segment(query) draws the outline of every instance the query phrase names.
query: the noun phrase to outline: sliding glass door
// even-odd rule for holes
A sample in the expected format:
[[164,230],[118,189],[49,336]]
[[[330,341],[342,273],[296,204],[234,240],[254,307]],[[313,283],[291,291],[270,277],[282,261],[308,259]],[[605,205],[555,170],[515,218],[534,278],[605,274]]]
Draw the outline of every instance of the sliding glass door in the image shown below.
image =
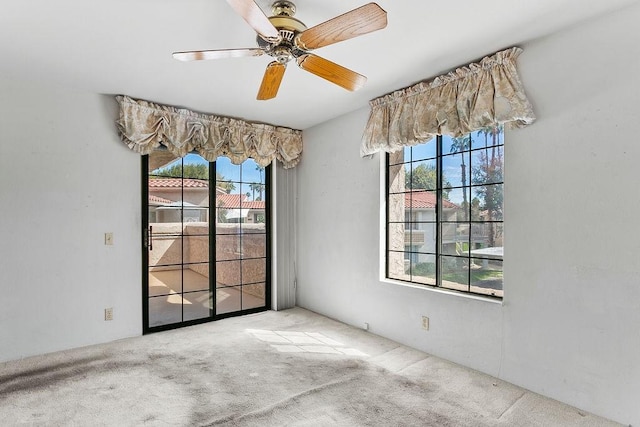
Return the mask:
[[248,160],[240,165],[232,165],[228,159],[222,158],[211,164],[195,153],[178,159],[165,151],[156,151],[143,159],[145,174],[143,185],[143,202],[145,206],[145,219],[143,238],[143,262],[144,332],[151,332],[214,320],[218,318],[264,310],[270,305],[269,236],[269,203],[268,170],[258,167],[254,161]]

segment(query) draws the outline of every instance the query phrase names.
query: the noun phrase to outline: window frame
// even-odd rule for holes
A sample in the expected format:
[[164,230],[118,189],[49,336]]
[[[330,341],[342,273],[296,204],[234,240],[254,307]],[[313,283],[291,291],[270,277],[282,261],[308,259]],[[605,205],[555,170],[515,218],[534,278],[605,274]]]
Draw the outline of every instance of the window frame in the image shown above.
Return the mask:
[[[463,150],[463,154],[468,161],[467,166],[468,170],[463,174],[469,179],[463,187],[461,183],[443,186],[444,172],[442,159],[458,157],[459,152],[443,152],[443,136],[434,137],[436,148],[436,158],[426,157],[427,161],[436,160],[436,197],[435,218],[433,225],[435,232],[435,250],[433,254],[426,252],[415,253],[411,238],[407,248],[406,231],[415,228],[414,220],[407,223],[407,206],[403,215],[406,224],[401,228],[405,234],[402,252],[396,249],[392,251],[390,225],[400,223],[392,220],[390,194],[401,194],[391,190],[391,166],[403,165],[406,174],[407,166],[424,160],[420,158],[406,157],[405,148],[413,149],[419,145],[403,148],[402,162],[390,164],[391,155],[387,153],[381,157],[382,174],[381,179],[381,222],[383,235],[381,235],[381,281],[442,292],[501,303],[504,296],[504,282],[503,278],[504,266],[502,251],[500,255],[478,255],[472,253],[475,244],[473,230],[479,226],[488,227],[492,236],[484,236],[497,247],[495,239],[498,234],[504,240],[504,128],[500,127],[497,140],[495,144],[485,138],[485,146],[469,143],[468,149]],[[477,278],[469,267],[460,270],[467,272],[465,289],[443,286],[443,262],[447,257],[460,259],[469,266],[478,265],[473,262],[483,261],[483,269],[487,263],[499,265],[499,288],[478,286]],[[404,271],[408,278],[396,277],[390,273],[390,253],[402,254],[402,258],[411,260],[415,256],[435,257],[435,284],[415,280],[412,272],[413,262]],[[502,199],[497,207],[500,213],[498,217],[492,216],[491,218],[478,216],[483,211],[474,211],[472,206],[475,192],[480,187],[500,188]],[[444,219],[442,212],[443,206],[443,193],[447,190],[463,189],[468,195],[464,221]],[[482,149],[487,157],[491,148],[499,150],[498,155],[500,178],[482,182],[475,181],[475,174],[471,160],[479,161]],[[443,249],[443,227],[447,224],[461,224],[468,232],[462,254],[450,255]],[[480,138],[479,130],[465,135]],[[403,185],[403,194],[408,194],[412,189]],[[417,212],[409,211],[409,215],[412,220]],[[496,224],[498,228],[492,227],[487,224]],[[430,143],[431,139],[420,144]]]

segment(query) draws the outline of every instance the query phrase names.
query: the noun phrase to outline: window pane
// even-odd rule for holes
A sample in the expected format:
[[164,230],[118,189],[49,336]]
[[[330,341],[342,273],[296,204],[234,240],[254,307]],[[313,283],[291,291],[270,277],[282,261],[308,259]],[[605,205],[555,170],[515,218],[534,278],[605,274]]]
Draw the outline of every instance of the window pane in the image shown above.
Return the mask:
[[[182,160],[171,153],[167,151],[154,151],[152,155],[149,156],[149,175],[158,176],[156,175],[167,176],[173,176],[177,177],[182,176]],[[168,173],[170,169],[176,173]]]
[[468,252],[469,246],[469,232],[470,228],[468,223],[446,223],[441,225],[441,238],[442,242],[441,253],[447,255],[464,255]]
[[196,180],[202,180],[203,184],[208,184],[207,182],[209,175],[209,163],[203,158],[197,154],[187,154],[183,159],[183,179],[193,180],[197,182]]
[[240,251],[240,235],[216,235],[216,260],[219,261],[231,260],[240,259],[241,254]]
[[483,130],[482,130],[471,133],[471,149],[483,148],[487,146],[487,143],[490,143],[490,138],[486,136]]
[[238,287],[230,287],[218,288],[216,291],[216,314],[221,314],[239,311],[241,310],[241,289],[238,285]]
[[471,291],[482,294],[503,297],[503,272],[502,261],[489,260],[485,259],[472,259],[471,284]]
[[405,200],[408,199],[410,203],[410,196],[404,193],[397,194],[390,194],[388,198],[388,222],[405,222]]
[[252,283],[263,282],[266,280],[266,263],[264,258],[259,259],[243,260],[242,263],[242,284]]
[[183,295],[184,321],[206,318],[210,316],[210,310],[212,306],[212,293],[208,291],[198,292],[188,293]]
[[160,270],[154,269],[149,269],[149,296],[159,296],[182,292],[182,273],[180,268],[176,267],[172,269],[164,269]]
[[405,191],[407,182],[410,176],[410,164],[397,164],[399,165],[390,166],[388,170],[389,188],[389,193],[399,193]]
[[424,143],[416,145],[411,147],[412,155],[412,161],[415,161],[427,159],[431,159],[436,157],[437,141],[436,137]]
[[216,181],[227,181],[241,182],[241,166],[232,164],[229,158],[225,157],[218,157],[216,160]]
[[249,258],[266,257],[266,234],[259,233],[255,233],[247,232],[245,228],[245,232],[242,236],[242,254],[243,258]]
[[182,228],[179,222],[170,224],[153,224],[149,234],[150,245],[149,248],[149,267],[166,266],[181,264],[182,260],[181,253],[182,246],[180,233]]
[[387,228],[388,232],[388,250],[395,251],[403,251],[407,248],[410,243],[408,239],[408,235],[405,231],[405,223],[390,223]]
[[444,135],[442,137],[442,156],[449,154],[460,153],[471,150],[471,143],[472,145],[471,139],[468,135],[458,138],[454,138]]
[[209,259],[209,240],[208,236],[185,236],[182,238],[183,254],[182,263],[186,264],[193,263],[206,263]]
[[242,175],[242,181],[246,183],[252,183],[265,184],[265,168],[260,166],[252,159],[248,159],[241,164]]
[[489,147],[495,145],[502,145],[504,142],[504,131],[502,126],[495,127],[488,127],[480,130],[471,134],[472,141],[471,145],[472,149],[479,148]]
[[442,188],[446,188],[466,186],[471,184],[470,173],[470,152],[463,152],[465,153],[443,156],[442,159]]
[[240,261],[225,261],[221,262],[216,262],[216,287],[222,287],[238,285],[241,283],[240,265]]
[[152,327],[182,322],[182,297],[178,294],[172,294],[167,296],[150,297],[148,301],[149,317],[149,326]]
[[411,277],[413,282],[431,285],[436,285],[436,270],[435,255],[417,254],[413,254],[411,261]]
[[401,252],[397,252],[389,251],[387,254],[387,261],[388,275],[390,278],[402,280],[410,280],[410,276],[408,275],[408,271],[410,267],[410,264],[408,260],[405,260],[405,253]]
[[471,228],[472,232],[471,240],[472,242],[472,256],[478,256],[502,259],[503,255],[503,223],[474,223]]
[[480,220],[487,221],[503,221],[503,184],[493,184],[495,185],[478,186],[472,188],[472,204],[476,213]]
[[482,184],[503,183],[503,166],[502,147],[495,147],[491,149],[484,149],[471,152],[472,178],[473,184]]
[[460,222],[469,220],[469,205],[468,201],[470,197],[470,190],[468,186],[463,188],[452,189],[445,195],[443,191],[443,197],[441,215],[441,221],[449,222],[450,221],[455,221]]
[[460,257],[454,257],[442,256],[440,264],[441,266],[441,286],[445,288],[463,291],[469,291],[468,283],[469,284],[468,274],[469,276],[469,270],[468,266],[469,262],[468,258]]
[[433,191],[424,191],[420,190],[418,191],[413,191],[405,194],[405,204],[406,208],[411,210],[413,221],[435,221],[435,209],[437,202],[437,192]]
[[436,223],[410,223],[409,226],[405,233],[405,247],[410,246],[410,251],[413,252],[429,253],[434,254],[436,253]]
[[436,190],[437,186],[437,180],[436,163],[435,158],[431,160],[425,160],[417,162],[413,162],[411,165],[411,172],[409,176],[405,178],[405,187],[415,190],[421,189],[424,190]]
[[265,305],[266,301],[265,285],[266,284],[262,283],[247,285],[242,286],[242,309],[244,310],[253,308],[262,307]]
[[201,264],[193,264],[183,267],[182,273],[183,277],[183,285],[182,292],[204,291],[209,289],[209,263],[203,263]]

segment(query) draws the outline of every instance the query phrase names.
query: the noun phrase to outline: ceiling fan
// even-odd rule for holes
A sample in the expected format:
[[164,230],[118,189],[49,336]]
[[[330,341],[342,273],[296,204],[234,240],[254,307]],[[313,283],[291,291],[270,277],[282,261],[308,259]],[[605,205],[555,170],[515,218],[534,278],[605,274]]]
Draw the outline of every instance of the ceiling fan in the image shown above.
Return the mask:
[[226,49],[174,52],[173,57],[178,60],[185,61],[268,55],[276,59],[268,64],[257,96],[258,100],[272,99],[276,96],[287,65],[291,60],[295,60],[300,68],[351,91],[361,88],[366,81],[366,77],[309,52],[313,50],[385,28],[387,24],[387,13],[375,3],[367,4],[308,29],[305,24],[293,17],[297,8],[291,1],[275,1],[272,6],[273,16],[267,17],[257,4],[252,0],[227,0],[234,10],[256,31],[258,47],[252,48]]

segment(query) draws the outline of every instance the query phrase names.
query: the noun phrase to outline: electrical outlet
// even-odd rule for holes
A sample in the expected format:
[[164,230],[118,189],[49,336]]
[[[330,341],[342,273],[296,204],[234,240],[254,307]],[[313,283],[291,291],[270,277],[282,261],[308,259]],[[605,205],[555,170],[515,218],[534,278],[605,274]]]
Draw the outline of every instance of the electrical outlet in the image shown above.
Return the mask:
[[104,234],[104,244],[107,245],[113,245],[113,234],[112,232],[108,232]]
[[422,316],[422,327],[423,329],[428,331],[429,329],[429,318],[426,316]]
[[105,308],[104,313],[104,319],[105,321],[109,321],[113,320],[113,308]]

